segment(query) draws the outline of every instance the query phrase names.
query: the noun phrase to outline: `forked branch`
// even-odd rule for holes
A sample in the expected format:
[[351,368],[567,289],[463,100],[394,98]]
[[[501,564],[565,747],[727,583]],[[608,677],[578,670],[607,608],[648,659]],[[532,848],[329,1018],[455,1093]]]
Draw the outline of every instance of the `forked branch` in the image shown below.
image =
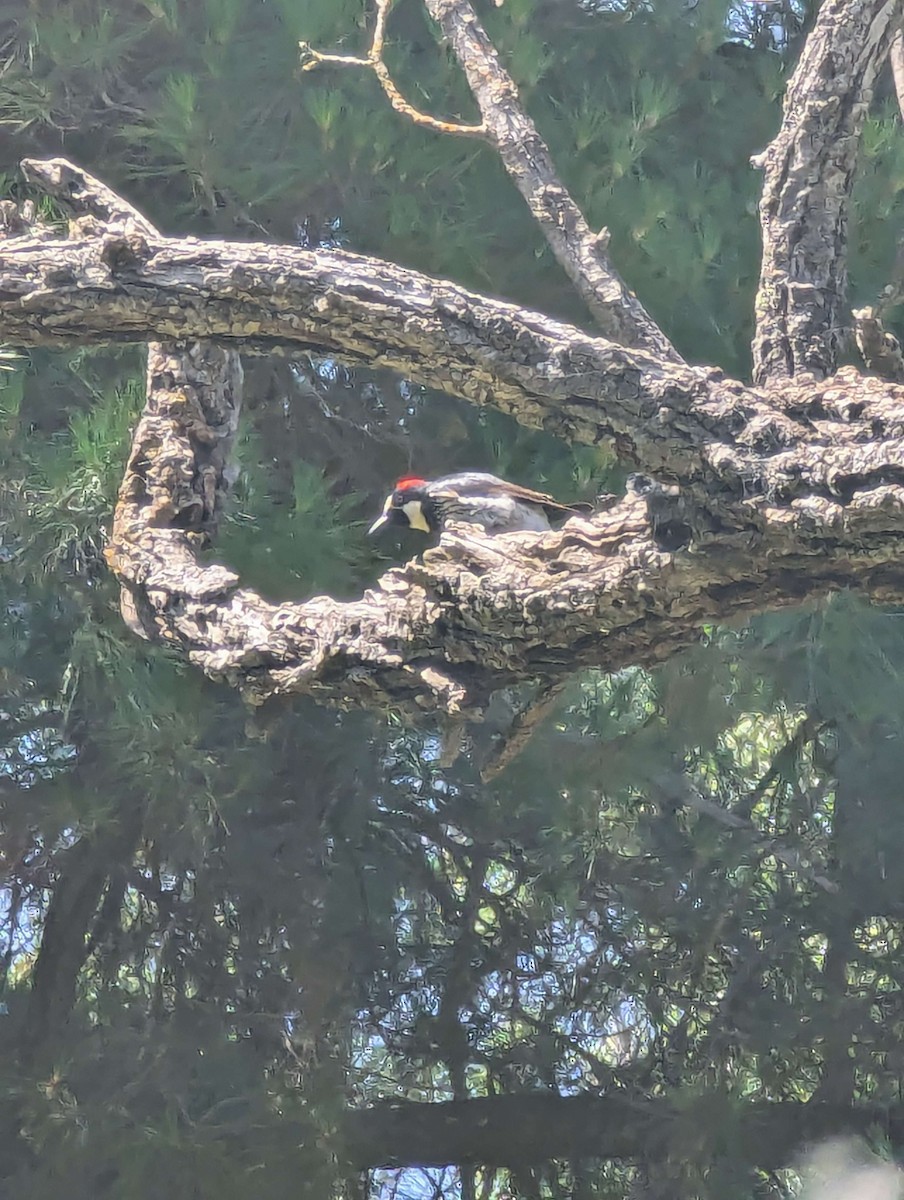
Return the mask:
[[[113,221],[54,244],[27,236],[6,242],[0,281],[0,320],[21,345],[183,336],[191,340],[149,349],[147,408],[136,434],[117,511],[109,561],[124,587],[126,619],[143,635],[173,646],[214,677],[226,679],[256,700],[287,692],[308,692],[332,703],[476,715],[494,689],[529,678],[552,684],[581,667],[658,662],[694,639],[701,624],[728,620],[844,586],[897,602],[904,600],[904,481],[901,477],[904,389],[855,375],[770,397],[723,378],[589,338],[577,329],[375,261],[333,253],[155,238],[149,227],[124,226],[119,206],[106,200]],[[572,519],[557,533],[486,538],[460,526],[420,559],[388,573],[361,600],[343,605],[321,596],[301,604],[268,604],[223,567],[201,563],[196,552],[212,532],[225,483],[241,388],[235,352],[193,342],[197,339],[255,339],[329,351],[355,361],[393,365],[429,382],[589,441],[611,435],[648,471],[667,471],[679,486],[641,485],[618,505],[588,520]],[[83,192],[89,177],[60,162],[28,165],[31,176],[53,187],[76,174]]]
[[[617,345],[559,322],[375,260],[292,248],[165,239],[123,214],[109,195],[73,239],[52,244],[27,232],[4,242],[0,282],[0,318],[6,339],[20,344],[181,339],[149,353],[148,404],[136,435],[120,499],[109,559],[125,590],[127,619],[141,634],[175,647],[214,677],[226,679],[254,699],[305,691],[331,703],[476,716],[494,689],[531,678],[547,689],[580,667],[656,663],[695,638],[701,624],[731,620],[842,588],[859,588],[879,601],[904,603],[904,387],[847,370],[819,383],[833,362],[826,348],[840,302],[847,181],[838,164],[852,166],[865,98],[888,31],[889,5],[826,0],[788,99],[783,129],[767,157],[767,239],[759,329],[760,367],[774,385],[765,393],[662,355]],[[619,450],[652,476],[613,508],[552,533],[484,537],[468,527],[455,527],[421,558],[388,573],[357,602],[342,604],[321,596],[300,604],[268,604],[223,567],[203,563],[195,552],[214,529],[237,416],[240,377],[233,351],[195,344],[197,339],[303,348],[384,367],[582,442],[613,438]],[[427,0],[441,19],[461,18],[464,0]],[[834,212],[834,240],[820,259],[818,233]],[[32,177],[54,187],[49,164],[31,166]],[[466,21],[461,38],[482,36]],[[825,287],[811,285],[823,265]],[[792,254],[792,225],[802,239]]]
[[394,108],[417,124],[442,132],[481,137],[497,151],[505,168],[539,226],[551,249],[605,335],[620,345],[640,348],[676,364],[683,360],[615,270],[607,254],[608,231],[592,232],[580,209],[561,182],[548,149],[522,105],[516,88],[468,0],[425,0],[426,6],[453,48],[482,114],[481,124],[465,125],[441,121],[415,110],[402,97],[383,60],[385,27],[392,0],[379,0],[371,46],[366,58],[318,52],[304,42],[301,46],[306,71],[323,64],[363,67],[374,71]]
[[366,57],[318,51],[308,43],[303,41],[299,43],[303,71],[311,71],[323,65],[364,68],[373,71],[390,103],[395,110],[417,125],[431,129],[437,132],[469,137],[485,137],[486,129],[483,123],[475,125],[445,121],[420,111],[406,100],[392,78],[383,58],[386,22],[394,0],[377,0],[375,22],[370,48]]
[[608,255],[608,230],[592,231],[579,207],[561,181],[548,148],[521,103],[517,89],[468,0],[425,0],[426,7],[451,45],[479,107],[489,139],[560,264],[606,337],[620,344],[643,349],[667,361],[679,363],[682,358],[617,273]]

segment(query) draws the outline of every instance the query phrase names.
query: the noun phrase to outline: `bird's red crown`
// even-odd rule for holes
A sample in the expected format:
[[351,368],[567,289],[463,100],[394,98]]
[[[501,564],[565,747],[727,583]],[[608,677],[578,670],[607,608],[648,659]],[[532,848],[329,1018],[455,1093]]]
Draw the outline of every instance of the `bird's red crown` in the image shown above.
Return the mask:
[[427,482],[422,477],[411,475],[413,476],[405,476],[398,479],[395,484],[395,490],[404,490],[409,488],[422,486]]

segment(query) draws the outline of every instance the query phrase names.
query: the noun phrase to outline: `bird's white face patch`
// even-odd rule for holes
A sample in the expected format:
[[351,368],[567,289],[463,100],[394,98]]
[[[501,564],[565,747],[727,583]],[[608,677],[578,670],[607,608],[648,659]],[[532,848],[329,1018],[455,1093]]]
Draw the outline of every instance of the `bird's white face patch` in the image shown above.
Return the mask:
[[430,527],[425,518],[421,501],[419,500],[410,500],[401,506],[408,520],[410,527],[416,530],[427,533],[431,532]]

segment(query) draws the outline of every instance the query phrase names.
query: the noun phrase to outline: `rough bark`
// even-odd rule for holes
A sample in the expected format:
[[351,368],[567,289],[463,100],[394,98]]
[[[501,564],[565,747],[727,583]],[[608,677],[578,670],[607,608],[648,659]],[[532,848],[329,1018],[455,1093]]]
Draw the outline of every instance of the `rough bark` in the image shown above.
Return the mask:
[[[193,549],[222,481],[221,440],[234,429],[233,409],[211,409],[208,396],[229,395],[219,384],[206,392],[210,356],[195,352],[149,361],[149,408],[139,427],[120,501],[109,560],[133,600],[132,623],[148,636],[179,647],[210,674],[228,679],[253,699],[302,690],[336,703],[476,713],[497,687],[531,676],[558,677],[581,666],[657,662],[695,637],[700,625],[802,600],[838,587],[865,588],[880,601],[904,598],[904,566],[899,551],[904,525],[904,487],[898,481],[903,432],[897,424],[889,440],[863,444],[865,429],[902,420],[904,407],[884,413],[886,385],[877,384],[859,419],[813,422],[809,441],[762,456],[722,445],[712,448],[709,479],[696,486],[633,495],[591,520],[573,519],[556,533],[482,538],[463,526],[444,536],[438,548],[387,574],[361,600],[343,605],[321,596],[302,604],[269,605],[221,566],[201,566]],[[839,386],[818,398],[823,413],[849,390]]]
[[[346,361],[392,369],[422,384],[509,412],[521,422],[590,445],[614,435],[623,453],[650,468],[684,475],[679,459],[687,440],[679,413],[717,372],[697,371],[624,348],[547,317],[381,261],[357,255],[260,244],[143,237],[114,232],[57,242],[16,239],[6,243],[0,273],[0,326],[7,341],[21,345],[209,337],[228,345],[274,345],[333,354]],[[725,384],[716,404],[732,403],[733,385]],[[633,451],[635,439],[646,444]]]
[[781,130],[766,152],[753,161],[766,171],[760,211],[763,240],[762,268],[756,306],[757,326],[753,344],[755,380],[760,383],[780,381],[802,373],[824,378],[835,369],[844,323],[848,209],[861,132],[873,93],[876,76],[886,57],[895,20],[900,20],[900,0],[825,0],[788,87]]
[[[657,663],[696,637],[699,626],[798,602],[840,587],[860,589],[879,602],[904,603],[904,388],[848,370],[831,377],[843,312],[846,210],[860,129],[895,7],[890,0],[825,0],[788,94],[783,127],[767,155],[763,204],[764,253],[755,356],[763,391],[675,361],[667,346],[632,350],[547,318],[377,261],[346,254],[163,238],[112,193],[86,208],[84,191],[68,194],[69,205],[91,217],[66,241],[53,242],[7,213],[0,274],[0,327],[5,340],[24,345],[172,339],[149,349],[147,407],[138,427],[119,499],[109,560],[123,587],[124,614],[135,631],[176,648],[212,676],[228,680],[254,700],[302,690],[333,703],[475,716],[494,688],[535,676],[554,682],[579,667]],[[614,508],[551,533],[486,538],[459,526],[417,560],[388,573],[359,600],[345,605],[320,596],[301,604],[270,604],[197,554],[212,536],[229,480],[229,451],[238,419],[241,376],[235,347],[255,344],[331,353],[346,361],[392,368],[419,382],[511,413],[520,421],[590,444],[605,438],[658,481],[640,481]],[[347,1117],[348,1158],[356,1164],[519,1164],[580,1156],[643,1158],[671,1113],[662,1103],[517,1095],[439,1105],[385,1105]],[[569,253],[587,237],[557,194],[544,191],[545,149],[512,100],[483,35],[455,0],[427,0],[456,46],[500,149],[540,218],[562,218],[562,245]],[[900,1144],[904,1129],[900,1110],[744,1103],[737,1149],[765,1169],[785,1165],[792,1150],[807,1138],[878,1125]],[[62,199],[71,167],[31,164],[32,178]],[[630,301],[612,292],[624,320],[610,328],[622,341],[632,341]],[[93,912],[100,886],[92,875],[77,907]]]
[[[166,386],[167,377],[157,375],[157,367],[167,361],[177,362],[181,373],[192,378],[200,372],[208,417],[205,445],[192,447],[166,484],[170,518],[178,512],[181,520],[206,538],[215,535],[227,484],[229,454],[233,446],[241,403],[243,374],[239,351],[197,342],[183,363],[181,347],[149,342],[148,398],[154,397],[156,387]],[[106,264],[112,271],[131,252],[120,249],[144,244],[144,238],[160,238],[158,229],[131,205],[97,179],[63,159],[23,160],[21,167],[26,179],[54,198],[59,206],[75,219],[70,225],[70,238],[86,234],[104,237],[108,253]],[[135,440],[114,524],[114,532],[122,525],[123,513],[128,510],[126,498],[143,472],[143,462],[135,458]],[[121,593],[121,611],[128,626],[140,631],[131,591],[124,586]],[[186,508],[180,488],[186,469],[191,471],[192,506]],[[43,238],[47,232],[32,225],[23,232]],[[156,522],[163,514],[147,512],[147,519]],[[210,427],[216,413],[220,421],[215,434]],[[139,443],[147,450],[146,432]],[[190,405],[192,397],[184,395],[183,400]]]
[[[843,588],[861,589],[878,601],[904,602],[904,388],[847,370],[820,383],[814,377],[831,366],[830,344],[842,295],[844,214],[860,125],[892,10],[887,0],[826,0],[789,91],[783,127],[766,159],[764,280],[758,334],[762,372],[782,385],[763,392],[661,355],[623,347],[548,318],[376,260],[336,252],[166,239],[121,214],[128,206],[106,194],[67,243],[28,235],[5,242],[0,277],[0,323],[8,340],[21,344],[180,338],[149,353],[148,408],[136,433],[108,559],[124,586],[126,619],[144,635],[177,647],[212,676],[227,679],[256,701],[285,692],[308,692],[333,703],[476,716],[493,689],[533,676],[548,686],[579,667],[656,663],[693,639],[703,623],[727,621]],[[608,511],[548,534],[486,538],[459,526],[419,559],[388,573],[357,602],[342,604],[321,596],[302,604],[269,605],[223,567],[202,563],[195,553],[214,530],[239,403],[240,371],[234,351],[193,344],[204,337],[226,346],[282,344],[388,368],[577,441],[613,439],[619,452],[653,475]],[[505,84],[488,43],[460,0],[430,0],[434,13],[446,22],[487,112],[504,112]],[[31,176],[57,192],[74,168],[30,165]],[[540,152],[512,113],[512,154]]]
[[174,346],[149,355],[148,409],[137,433],[119,507],[110,561],[127,591],[130,622],[256,698],[306,690],[332,702],[475,713],[493,689],[532,675],[555,679],[582,666],[657,662],[694,638],[702,623],[728,620],[842,587],[865,589],[877,598],[900,603],[904,593],[899,545],[904,526],[904,389],[850,373],[822,385],[784,390],[779,402],[709,370],[694,370],[622,348],[545,317],[364,258],[261,246],[154,239],[119,229],[67,242],[21,239],[6,243],[0,286],[0,323],[16,343],[183,335],[282,342],[388,366],[588,442],[613,436],[622,452],[673,483],[642,488],[611,510],[548,535],[484,539],[456,530],[420,560],[389,573],[358,602],[343,605],[322,597],[301,605],[269,605],[221,567],[201,565],[193,553],[225,486],[225,450],[237,422],[238,384],[230,352]]

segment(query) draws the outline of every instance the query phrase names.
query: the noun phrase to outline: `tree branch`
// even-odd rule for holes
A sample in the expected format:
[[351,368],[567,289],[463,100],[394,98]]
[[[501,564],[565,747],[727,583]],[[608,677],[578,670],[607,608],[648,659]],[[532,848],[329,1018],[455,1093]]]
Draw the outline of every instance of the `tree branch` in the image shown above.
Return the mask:
[[641,348],[669,362],[681,363],[681,357],[613,268],[607,253],[608,233],[605,229],[592,233],[581,211],[560,180],[548,148],[521,104],[515,83],[503,67],[469,0],[425,0],[426,8],[451,44],[479,107],[490,142],[495,147],[506,170],[536,220],[556,258],[606,336],[619,344]]
[[83,232],[96,233],[115,228],[154,238],[160,236],[159,231],[134,207],[95,177],[62,158],[54,158],[46,160],[24,159],[20,165],[23,174],[27,181],[55,199],[68,213],[77,218],[84,216],[92,219],[98,224],[75,229],[76,235]]
[[327,64],[373,69],[394,108],[417,124],[441,132],[482,137],[497,150],[505,168],[527,204],[555,256],[606,336],[622,345],[637,347],[675,364],[684,361],[613,268],[607,254],[608,232],[604,229],[592,234],[584,216],[558,177],[550,153],[521,104],[515,84],[505,70],[468,0],[425,0],[428,11],[452,46],[483,116],[479,126],[445,122],[418,112],[402,98],[382,58],[386,23],[392,0],[378,0],[376,21],[370,49],[366,58],[317,52],[306,43],[300,43],[306,71]]
[[[584,1158],[655,1161],[659,1146],[665,1154],[671,1126],[687,1129],[693,1111],[661,1100],[636,1101],[625,1098],[534,1094],[501,1096],[440,1103],[388,1102],[349,1113],[343,1121],[347,1156],[356,1167],[440,1166],[454,1163],[493,1166],[518,1166]],[[904,1111],[901,1107],[855,1106],[774,1101],[736,1101],[725,1095],[704,1100],[696,1127],[705,1132],[711,1115],[707,1104],[718,1105],[719,1139],[730,1141],[733,1156],[763,1170],[774,1170],[790,1165],[803,1144],[841,1134],[882,1130],[894,1149],[904,1145]],[[733,1111],[731,1130],[726,1132]]]
[[904,121],[904,31],[899,25],[892,37],[889,52],[889,58],[900,116]]
[[480,775],[483,782],[488,782],[504,771],[526,746],[538,728],[553,710],[567,684],[567,679],[545,686],[515,717],[512,724],[480,765]]
[[782,128],[766,152],[751,161],[766,170],[760,212],[763,236],[762,270],[756,304],[757,327],[754,339],[754,379],[759,383],[778,382],[804,372],[823,379],[835,369],[841,333],[846,285],[847,224],[850,195],[861,134],[879,68],[884,62],[895,20],[900,19],[900,0],[825,0],[786,92]]
[[[50,243],[18,238],[4,242],[0,274],[0,322],[9,343],[66,345],[171,338],[280,345],[337,356],[344,361],[393,369],[419,383],[507,411],[524,424],[590,444],[615,436],[624,455],[650,471],[665,470],[681,478],[699,469],[698,443],[706,439],[709,417],[690,413],[717,373],[697,371],[592,337],[572,326],[375,259],[336,251],[324,252],[264,244],[154,238],[113,228],[94,236]],[[722,380],[717,409],[742,400],[741,387]]]
[[[778,505],[773,486],[764,507],[751,509],[751,524],[732,533],[727,524],[741,509],[726,504],[716,534],[696,538],[695,554],[664,550],[656,533],[657,494],[636,494],[592,520],[572,519],[559,532],[485,538],[467,526],[454,527],[433,551],[387,574],[357,602],[342,604],[321,596],[302,604],[268,604],[221,566],[201,566],[193,549],[224,468],[217,440],[231,431],[231,413],[209,405],[205,381],[210,351],[149,358],[149,405],[136,433],[108,556],[129,597],[127,615],[133,629],[178,649],[209,674],[235,684],[253,701],[291,692],[307,692],[332,703],[399,708],[411,716],[431,710],[477,717],[492,691],[536,675],[554,680],[591,664],[613,670],[630,663],[655,663],[695,639],[700,625],[798,601],[838,587],[865,587],[878,599],[904,598],[904,566],[898,550],[904,529],[904,487],[886,482],[884,469],[873,475],[869,451],[828,451],[818,443],[812,454],[852,494],[847,505],[811,493]],[[809,476],[804,453],[794,465],[804,479]],[[216,401],[226,393],[217,380],[209,395]],[[900,457],[900,439],[886,452]]]
[[[761,482],[780,492],[806,490],[807,482],[825,486],[844,464],[812,461],[815,476],[802,482],[793,458],[796,444],[853,445],[900,430],[900,390],[847,372],[822,385],[787,385],[779,402],[707,368],[687,368],[606,341],[544,316],[365,256],[258,244],[152,238],[103,227],[94,235],[56,243],[19,237],[4,242],[0,268],[0,320],[9,343],[63,345],[166,338],[212,338],[227,344],[279,345],[334,355],[342,361],[393,369],[420,383],[508,412],[521,423],[592,445],[611,437],[626,460],[691,487],[714,479],[751,502],[762,467],[768,475]],[[852,429],[853,418],[869,417],[869,429]]]
[[298,43],[303,62],[302,71],[311,71],[322,65],[349,66],[373,70],[392,107],[415,124],[442,133],[449,133],[460,136],[485,137],[486,131],[484,124],[472,125],[444,121],[424,113],[414,107],[404,98],[393,80],[383,59],[385,28],[392,0],[377,0],[375,25],[370,49],[366,57],[319,52],[304,41]]
[[[61,207],[76,218],[69,235],[77,237],[86,232],[105,239],[101,256],[113,273],[142,252],[146,238],[160,238],[160,232],[138,210],[96,178],[63,158],[44,160],[23,159],[21,168],[27,180],[54,198]],[[237,429],[243,375],[239,351],[195,344],[190,361],[182,365],[182,373],[192,374],[195,363],[204,362],[202,380],[209,412],[216,410],[221,418],[216,435],[208,428],[204,447],[196,447],[194,458],[208,460],[195,462],[192,480],[194,505],[191,525],[208,537],[215,534],[227,486],[227,463]],[[181,354],[181,347],[149,343],[149,360],[155,362]],[[181,465],[183,469],[193,456],[188,455]],[[180,499],[177,493],[171,498],[178,506]],[[156,383],[156,376],[149,376],[151,387]],[[124,611],[127,621],[132,615]]]
[[652,785],[661,802],[670,806],[679,805],[695,810],[728,829],[745,832],[749,848],[765,856],[771,856],[793,874],[830,894],[838,894],[839,885],[810,861],[803,848],[790,843],[786,838],[772,837],[764,833],[749,819],[725,807],[703,794],[687,775],[676,770],[660,777]]
[[210,537],[228,480],[228,452],[237,421],[241,375],[236,352],[183,342],[149,349],[147,408],[136,434],[117,512],[109,561],[125,588],[124,611],[132,628],[180,650],[213,677],[226,679],[255,701],[286,692],[308,692],[333,703],[477,716],[492,690],[533,677],[552,684],[580,667],[656,663],[695,638],[701,623],[725,621],[847,586],[896,603],[904,599],[904,419],[904,389],[848,371],[821,385],[788,383],[779,397],[764,396],[711,371],[694,370],[592,338],[566,325],[373,260],[265,246],[166,240],[118,223],[67,243],[20,238],[5,242],[0,270],[0,319],[11,342],[60,344],[175,336],[283,342],[398,369],[421,381],[512,412],[521,420],[591,443],[610,435],[627,455],[676,481],[667,486],[641,480],[621,503],[589,520],[572,519],[556,533],[485,538],[460,525],[419,560],[390,572],[359,601],[343,605],[321,596],[303,604],[269,605],[224,568],[198,562],[195,551]]

